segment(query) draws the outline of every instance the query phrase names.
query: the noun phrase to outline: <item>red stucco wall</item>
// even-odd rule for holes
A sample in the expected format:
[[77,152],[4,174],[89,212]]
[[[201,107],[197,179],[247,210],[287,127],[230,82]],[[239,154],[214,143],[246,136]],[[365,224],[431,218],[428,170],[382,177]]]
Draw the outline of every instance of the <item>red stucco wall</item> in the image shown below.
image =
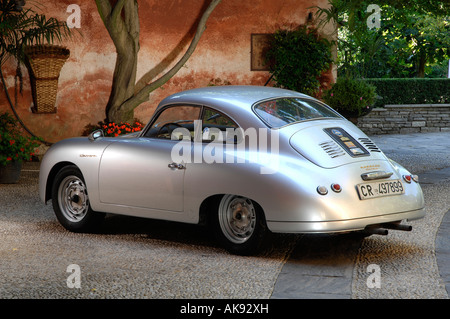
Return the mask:
[[[233,84],[263,85],[269,77],[269,72],[250,70],[250,39],[252,33],[271,33],[282,27],[293,26],[305,23],[311,6],[327,6],[328,0],[256,0],[252,1],[224,0],[212,14],[207,24],[207,28],[192,57],[182,69],[164,86],[151,93],[149,101],[142,104],[135,110],[135,114],[142,122],[147,122],[159,101],[168,95],[178,91],[208,85],[215,79],[223,82],[227,81]],[[19,104],[17,110],[24,123],[36,134],[51,142],[55,142],[64,138],[80,135],[86,125],[97,123],[105,118],[104,111],[109,95],[115,61],[115,48],[100,18],[94,1],[54,0],[47,0],[35,10],[65,21],[70,14],[66,10],[69,4],[78,4],[81,9],[81,36],[76,36],[73,40],[62,43],[71,51],[71,55],[61,71],[56,105],[57,114],[35,114],[31,112],[32,101],[28,73],[24,67],[25,78],[23,95],[19,96]],[[204,0],[139,0],[140,30],[140,48],[138,68],[138,79],[149,72],[154,77],[175,63],[183,54],[190,42],[191,37],[186,36],[199,15],[204,4]],[[13,90],[15,67],[12,62],[6,73],[10,94],[14,96]],[[0,112],[10,109],[2,89],[0,93]],[[27,6],[34,6],[35,1],[29,1]]]

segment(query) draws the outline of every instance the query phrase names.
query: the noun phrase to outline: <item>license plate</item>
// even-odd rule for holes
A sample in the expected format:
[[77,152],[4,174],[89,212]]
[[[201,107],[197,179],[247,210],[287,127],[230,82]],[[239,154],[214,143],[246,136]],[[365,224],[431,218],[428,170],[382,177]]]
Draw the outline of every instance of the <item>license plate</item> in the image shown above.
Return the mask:
[[397,180],[381,181],[376,182],[364,183],[356,185],[357,187],[358,193],[361,200],[379,197],[387,196],[404,194],[405,192],[402,182],[398,178]]

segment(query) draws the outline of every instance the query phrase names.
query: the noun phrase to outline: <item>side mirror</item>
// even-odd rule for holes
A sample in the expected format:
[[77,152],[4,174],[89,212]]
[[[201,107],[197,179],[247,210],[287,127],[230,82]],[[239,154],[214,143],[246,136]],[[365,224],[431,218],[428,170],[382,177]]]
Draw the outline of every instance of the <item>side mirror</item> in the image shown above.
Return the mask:
[[95,131],[91,133],[90,133],[88,137],[90,141],[93,141],[101,137],[105,137],[104,136],[103,130],[100,129]]

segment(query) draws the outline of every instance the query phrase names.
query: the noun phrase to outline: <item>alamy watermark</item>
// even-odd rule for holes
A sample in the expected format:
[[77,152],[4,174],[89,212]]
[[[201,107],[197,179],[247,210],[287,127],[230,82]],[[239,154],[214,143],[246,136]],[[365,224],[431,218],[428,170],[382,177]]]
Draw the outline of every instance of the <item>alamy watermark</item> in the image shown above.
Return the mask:
[[371,289],[376,288],[381,288],[381,269],[379,265],[375,264],[371,264],[366,268],[367,273],[371,273],[370,274],[367,279],[366,282],[367,287]]
[[182,164],[191,163],[204,163],[208,164],[217,163],[230,163],[234,164],[249,163],[260,165],[260,174],[272,174],[277,172],[279,167],[279,134],[278,130],[271,130],[267,128],[249,128],[245,130],[241,128],[228,128],[224,131],[214,127],[207,127],[202,130],[202,120],[194,120],[194,137],[192,143],[192,134],[187,128],[181,127],[174,129],[171,134],[171,140],[179,140],[171,150],[171,158],[173,162]]
[[75,264],[71,264],[66,268],[66,272],[70,273],[71,274],[67,277],[66,282],[68,288],[81,288],[81,269],[79,265]]
[[79,5],[75,4],[71,4],[67,7],[66,11],[67,13],[71,13],[66,20],[67,26],[70,28],[81,28],[81,9]]
[[371,13],[368,17],[366,21],[368,29],[372,29],[374,28],[379,29],[381,26],[381,9],[379,5],[375,4],[369,4],[367,8],[366,13]]

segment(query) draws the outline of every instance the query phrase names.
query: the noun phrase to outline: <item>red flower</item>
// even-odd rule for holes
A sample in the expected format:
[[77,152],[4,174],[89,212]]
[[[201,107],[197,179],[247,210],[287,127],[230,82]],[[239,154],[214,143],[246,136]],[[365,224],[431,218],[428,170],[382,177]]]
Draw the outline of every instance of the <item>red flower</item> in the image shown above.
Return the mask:
[[16,142],[13,140],[11,140],[9,141],[10,145],[12,145]]
[[12,158],[11,157],[7,157],[7,161],[12,161]]

